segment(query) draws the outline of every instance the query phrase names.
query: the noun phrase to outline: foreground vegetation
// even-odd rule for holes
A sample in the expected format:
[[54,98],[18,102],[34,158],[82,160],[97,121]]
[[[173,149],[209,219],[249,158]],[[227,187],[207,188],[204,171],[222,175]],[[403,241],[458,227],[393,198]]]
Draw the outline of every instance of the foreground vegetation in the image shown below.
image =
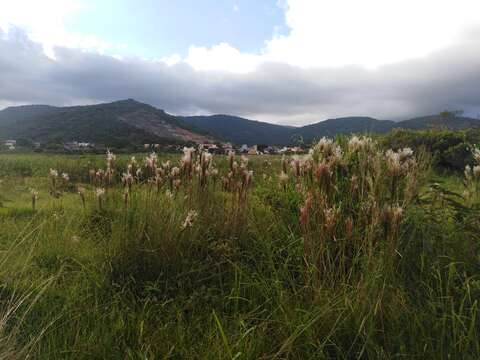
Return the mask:
[[479,241],[478,152],[474,151],[465,173],[439,175],[430,168],[434,154],[421,148],[388,150],[369,138],[323,139],[313,147],[310,155],[298,157],[212,157],[204,152],[186,148],[182,159],[152,154],[142,161],[126,157],[78,157],[38,155],[0,156],[0,241],[1,247],[0,358],[79,359],[223,358],[227,359],[292,358],[365,358],[477,359],[480,354],[480,329],[478,303],[480,294]]

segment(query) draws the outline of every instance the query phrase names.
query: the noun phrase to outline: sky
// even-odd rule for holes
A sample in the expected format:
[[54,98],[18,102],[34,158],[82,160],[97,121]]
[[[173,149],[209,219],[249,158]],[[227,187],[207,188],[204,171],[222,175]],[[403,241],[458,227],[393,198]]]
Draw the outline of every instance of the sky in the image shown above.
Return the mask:
[[147,0],[0,0],[0,108],[14,105],[33,104],[69,105],[90,104],[132,98],[180,115],[226,113],[285,125],[300,125],[343,116],[366,116],[395,120],[459,109],[473,117],[480,113],[480,0]]

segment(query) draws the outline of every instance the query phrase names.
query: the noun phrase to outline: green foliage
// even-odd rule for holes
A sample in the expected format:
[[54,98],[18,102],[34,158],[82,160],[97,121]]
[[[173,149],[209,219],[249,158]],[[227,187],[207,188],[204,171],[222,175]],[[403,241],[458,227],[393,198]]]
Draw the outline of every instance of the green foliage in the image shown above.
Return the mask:
[[471,129],[460,131],[455,131],[444,129],[415,130],[397,129],[381,138],[382,144],[386,147],[397,149],[404,147],[410,147],[418,151],[423,148],[427,150],[433,157],[433,166],[439,170],[450,170],[463,171],[466,165],[472,163],[472,159],[471,150],[474,145],[480,143],[480,130],[476,129]]
[[[31,287],[42,289],[35,301],[26,300],[27,314],[9,319],[11,326],[18,325],[11,348],[15,354],[35,339],[31,359],[87,359],[222,358],[228,359],[291,358],[344,359],[411,358],[434,359],[478,358],[480,354],[480,328],[478,306],[480,291],[479,263],[480,201],[476,178],[467,184],[471,195],[466,197],[464,181],[459,175],[430,173],[419,151],[412,159],[406,150],[400,172],[395,172],[395,155],[386,156],[370,143],[361,144],[362,150],[354,150],[346,137],[333,144],[342,148],[341,162],[326,144],[316,147],[312,158],[249,157],[248,165],[237,157],[235,167],[226,156],[213,158],[220,177],[202,182],[201,169],[190,174],[176,156],[159,155],[155,161],[162,172],[167,159],[181,167],[178,190],[166,175],[157,188],[151,168],[143,167],[126,198],[121,176],[131,161],[129,156],[119,156],[111,163],[113,179],[110,185],[105,179],[90,179],[89,169],[105,168],[104,156],[30,155],[0,155],[0,194],[6,198],[0,211],[0,245],[3,251],[18,243],[1,268],[0,279],[4,295],[12,291],[26,295]],[[475,143],[475,135],[469,132],[458,134],[428,130],[415,140],[409,131],[381,140],[395,148],[431,149],[436,164],[461,161],[454,155],[461,152],[459,145]],[[70,184],[57,183],[59,196],[51,196],[50,168],[70,174]],[[253,184],[243,188],[243,167],[254,172]],[[36,210],[32,211],[31,187],[39,191]],[[327,214],[336,208],[341,209],[332,226]],[[391,209],[401,207],[403,211],[393,223]],[[97,187],[106,187],[106,193],[100,199],[94,194]],[[85,207],[75,186],[85,187]],[[287,181],[281,182],[278,175],[286,167]],[[301,161],[301,175],[295,174],[295,161]],[[186,220],[193,209],[196,215],[188,225]],[[321,256],[324,261],[314,265],[312,258]],[[46,280],[55,278],[48,287],[42,287]],[[308,207],[308,221],[301,221]],[[353,219],[353,229],[349,230],[348,219]],[[306,252],[308,242],[315,245]]]

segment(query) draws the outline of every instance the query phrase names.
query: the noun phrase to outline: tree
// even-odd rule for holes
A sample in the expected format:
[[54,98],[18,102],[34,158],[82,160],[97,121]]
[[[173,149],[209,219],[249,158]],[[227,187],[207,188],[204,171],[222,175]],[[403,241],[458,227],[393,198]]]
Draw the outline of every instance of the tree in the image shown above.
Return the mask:
[[445,110],[439,113],[440,117],[445,118],[455,118],[463,115],[464,111],[462,110]]

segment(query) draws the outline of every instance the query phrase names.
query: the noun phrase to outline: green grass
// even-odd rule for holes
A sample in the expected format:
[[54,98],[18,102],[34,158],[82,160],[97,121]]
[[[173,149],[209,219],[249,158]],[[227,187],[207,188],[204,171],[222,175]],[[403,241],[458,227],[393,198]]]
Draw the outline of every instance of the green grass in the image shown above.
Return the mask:
[[[297,181],[290,164],[286,164],[289,178],[284,187],[277,178],[283,166],[281,157],[250,157],[247,167],[255,172],[252,185],[242,189],[243,173],[236,169],[233,182],[222,184],[230,166],[227,157],[213,158],[221,176],[214,182],[210,177],[202,188],[198,174],[191,179],[181,170],[182,183],[172,199],[167,193],[169,183],[166,177],[158,194],[154,183],[149,186],[145,168],[141,183],[134,184],[126,206],[120,176],[130,158],[124,155],[115,161],[115,178],[100,206],[89,180],[89,168],[105,167],[104,156],[0,155],[0,250],[4,259],[0,277],[0,315],[12,307],[12,299],[26,299],[0,330],[9,335],[11,353],[22,359],[27,350],[34,359],[159,359],[163,358],[250,359],[356,359],[398,358],[439,359],[477,359],[480,355],[480,331],[478,305],[480,295],[478,202],[474,196],[468,202],[460,196],[464,190],[461,175],[436,175],[420,159],[392,184],[384,156],[371,149],[356,153],[344,147],[343,164],[338,165],[325,149],[317,148],[312,170],[305,169]],[[57,186],[61,196],[51,197],[50,167],[70,174],[71,182]],[[182,226],[190,209],[198,212],[191,228]],[[85,208],[75,188],[80,183],[87,189]],[[158,164],[170,159],[179,164],[180,157],[161,155]],[[397,223],[392,212],[397,205],[404,209]],[[40,193],[33,212],[31,187]],[[329,176],[317,171],[322,165],[329,165]],[[339,213],[329,220],[328,209]]]

